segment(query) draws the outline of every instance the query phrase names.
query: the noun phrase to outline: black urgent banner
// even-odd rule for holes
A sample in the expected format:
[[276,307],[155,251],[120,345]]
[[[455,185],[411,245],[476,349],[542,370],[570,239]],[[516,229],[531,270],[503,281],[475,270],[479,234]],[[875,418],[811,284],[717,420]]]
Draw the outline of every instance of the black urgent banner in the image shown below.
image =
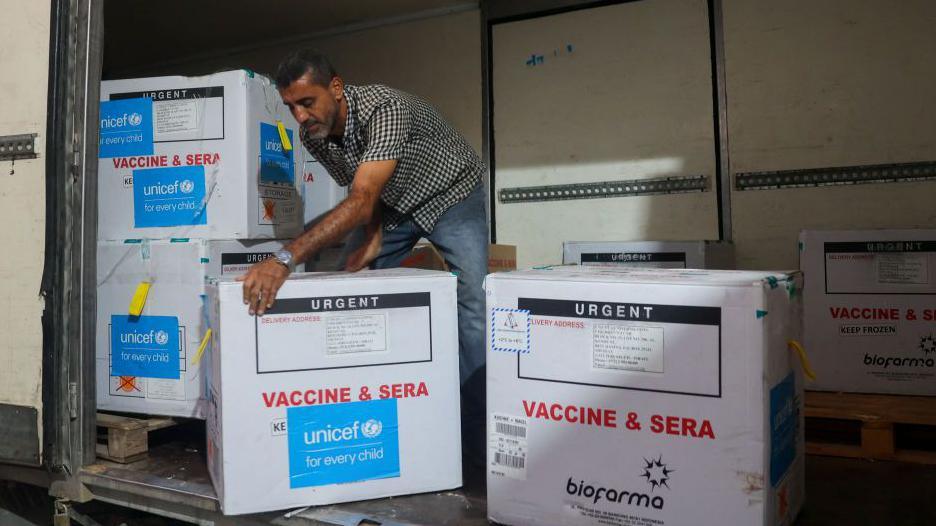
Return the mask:
[[537,315],[558,317],[640,321],[667,323],[720,326],[721,309],[717,307],[624,303],[601,302],[582,300],[567,300],[532,298],[518,298],[518,309],[530,310],[530,315]]
[[110,100],[134,99],[139,98],[148,98],[156,101],[211,98],[224,96],[224,86],[214,86],[211,87],[176,88],[172,89],[150,90],[121,93],[115,93],[110,95]]
[[683,252],[602,252],[600,253],[590,252],[588,253],[582,253],[580,259],[581,263],[623,263],[646,262],[686,262],[686,254]]
[[936,241],[857,241],[853,242],[825,242],[824,247],[825,253],[877,253],[900,252],[936,252]]
[[368,294],[348,296],[316,297],[277,299],[272,308],[266,310],[266,315],[317,312],[351,311],[400,308],[430,307],[430,292],[417,292],[416,293]]

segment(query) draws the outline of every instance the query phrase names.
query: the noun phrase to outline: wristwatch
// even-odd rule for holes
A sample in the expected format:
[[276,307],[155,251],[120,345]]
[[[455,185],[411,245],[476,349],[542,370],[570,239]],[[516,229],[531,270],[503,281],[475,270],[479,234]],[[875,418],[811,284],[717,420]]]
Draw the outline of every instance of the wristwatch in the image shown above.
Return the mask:
[[287,270],[291,272],[295,270],[295,262],[292,254],[289,250],[285,249],[281,249],[273,254],[273,259],[281,264],[287,268]]

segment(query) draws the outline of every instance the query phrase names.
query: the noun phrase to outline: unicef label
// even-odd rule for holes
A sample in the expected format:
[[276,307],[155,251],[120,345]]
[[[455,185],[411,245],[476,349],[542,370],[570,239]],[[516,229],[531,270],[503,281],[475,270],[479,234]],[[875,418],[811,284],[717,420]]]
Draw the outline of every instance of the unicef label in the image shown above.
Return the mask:
[[102,102],[100,106],[99,149],[99,158],[107,158],[137,155],[149,155],[153,153],[153,116],[152,101],[148,99],[128,99],[124,100]]
[[111,315],[111,376],[124,376],[154,378],[176,379],[180,378],[180,350],[178,318],[173,316],[145,316],[135,317],[127,315]]
[[155,227],[168,227],[186,225],[203,225],[207,223],[207,207],[203,206],[206,193],[206,188],[204,166],[175,167],[133,170],[134,228]]
[[298,488],[355,482],[400,476],[397,402],[396,398],[381,400],[288,408],[286,426],[288,437],[290,488]]
[[[294,184],[295,177],[294,173],[293,150],[285,150],[282,143],[277,126],[264,123],[260,123],[260,181],[266,183],[283,183]],[[291,130],[285,129],[291,144],[294,136]]]

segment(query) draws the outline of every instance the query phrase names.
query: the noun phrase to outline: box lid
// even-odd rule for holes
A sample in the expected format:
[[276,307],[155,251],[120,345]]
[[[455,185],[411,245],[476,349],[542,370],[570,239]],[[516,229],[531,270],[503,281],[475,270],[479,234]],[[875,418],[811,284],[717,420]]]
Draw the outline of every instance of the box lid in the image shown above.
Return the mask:
[[612,266],[589,266],[565,265],[501,273],[489,276],[488,279],[507,280],[573,281],[607,283],[675,284],[688,285],[749,287],[791,281],[800,271],[743,271],[721,270],[663,269],[636,268]]
[[[409,268],[393,268],[395,269],[365,270],[354,272],[321,272],[293,273],[288,277],[287,282],[307,281],[340,280],[393,279],[438,278],[454,278],[454,274],[448,272]],[[217,280],[219,285],[241,283],[234,278],[229,277]]]

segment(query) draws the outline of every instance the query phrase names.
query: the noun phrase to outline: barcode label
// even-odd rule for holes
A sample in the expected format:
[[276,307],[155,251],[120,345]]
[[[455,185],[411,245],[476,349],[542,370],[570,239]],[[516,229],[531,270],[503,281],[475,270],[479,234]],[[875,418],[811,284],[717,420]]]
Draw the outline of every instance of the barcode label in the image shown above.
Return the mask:
[[512,478],[519,480],[527,480],[526,463],[528,456],[528,443],[529,419],[522,417],[505,414],[492,413],[490,422],[489,445],[489,472],[491,476]]
[[521,438],[526,438],[526,427],[518,425],[501,422],[495,422],[495,432],[506,435]]
[[494,454],[494,463],[500,465],[516,469],[525,469],[525,457],[514,456],[498,452]]

